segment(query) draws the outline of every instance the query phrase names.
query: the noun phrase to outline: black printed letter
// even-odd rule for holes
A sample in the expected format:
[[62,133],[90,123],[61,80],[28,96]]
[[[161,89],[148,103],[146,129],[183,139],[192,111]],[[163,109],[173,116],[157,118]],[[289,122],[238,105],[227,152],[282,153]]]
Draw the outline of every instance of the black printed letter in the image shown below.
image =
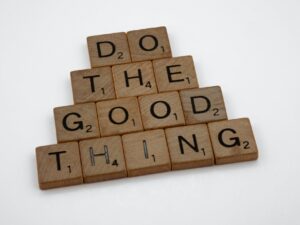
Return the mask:
[[[112,56],[115,52],[116,48],[114,44],[115,43],[113,43],[109,41],[102,41],[104,42],[98,42],[96,43],[97,45],[98,54],[99,58],[103,57],[107,57]],[[102,44],[103,45],[107,44],[105,45],[110,45],[111,49],[111,51],[105,54],[102,54],[100,45]]]
[[[155,102],[151,105],[150,110],[151,115],[158,119],[162,119],[165,118],[170,115],[171,111],[171,107],[170,106],[167,102],[163,101],[157,101]],[[157,115],[155,112],[154,107],[159,103],[161,103],[165,105],[166,109],[166,113],[163,115]]]
[[172,66],[168,66],[166,67],[167,71],[168,79],[170,83],[173,82],[181,82],[185,80],[183,79],[174,79],[173,80],[172,75],[177,74],[182,74],[182,72],[180,71],[176,72],[172,72],[171,69],[173,67],[179,67],[182,65],[170,65]]
[[61,170],[60,155],[61,154],[66,153],[66,151],[58,151],[60,152],[56,152],[48,153],[48,155],[55,155],[56,156],[57,170],[60,171]]
[[70,128],[67,124],[67,120],[69,116],[73,115],[77,117],[77,118],[81,118],[81,115],[77,113],[73,112],[70,113],[64,116],[63,121],[63,126],[66,130],[70,131],[74,131],[79,129],[83,129],[83,122],[81,121],[76,121],[72,123],[74,124],[79,124],[76,127],[72,128]]
[[[196,114],[200,113],[204,113],[208,111],[209,111],[209,110],[211,106],[210,100],[207,97],[203,96],[193,96],[192,98],[191,96],[191,101],[193,113]],[[206,108],[203,110],[199,110],[197,111],[195,104],[195,99],[198,99],[196,98],[200,98],[205,100],[206,102]]]
[[[116,107],[112,108],[109,112],[109,120],[114,124],[119,124],[117,125],[125,123],[128,119],[129,115],[127,109],[126,109],[123,107]],[[112,117],[113,112],[117,109],[121,109],[124,113],[124,115],[125,115],[123,120],[119,122],[114,120]]]
[[225,147],[229,147],[240,146],[240,140],[238,137],[234,137],[228,139],[232,141],[234,141],[230,144],[226,144],[223,139],[223,133],[226,131],[233,132],[231,133],[236,134],[236,131],[235,130],[230,128],[226,128],[226,129],[221,130],[218,135],[218,139],[221,145],[223,145]]
[[83,79],[89,79],[90,81],[91,87],[91,91],[94,92],[95,92],[94,78],[96,77],[100,77],[100,75],[93,75],[91,76],[84,76]]
[[[151,51],[155,50],[158,46],[158,41],[156,37],[152,35],[144,35],[144,36],[140,38],[139,43],[140,48],[144,50],[145,51]],[[143,43],[143,42],[145,38],[150,38],[152,39],[154,43],[153,47],[149,48],[146,48]]]
[[127,71],[124,71],[126,86],[127,87],[129,87],[129,79],[131,79],[138,78],[141,86],[142,84],[143,86],[142,74],[140,69],[138,69],[138,75],[136,76],[129,77]]
[[178,138],[180,149],[181,154],[184,154],[183,142],[184,142],[192,149],[196,152],[199,152],[198,144],[196,139],[196,135],[194,134],[192,135],[193,139],[193,145],[187,140],[182,136],[178,136]]

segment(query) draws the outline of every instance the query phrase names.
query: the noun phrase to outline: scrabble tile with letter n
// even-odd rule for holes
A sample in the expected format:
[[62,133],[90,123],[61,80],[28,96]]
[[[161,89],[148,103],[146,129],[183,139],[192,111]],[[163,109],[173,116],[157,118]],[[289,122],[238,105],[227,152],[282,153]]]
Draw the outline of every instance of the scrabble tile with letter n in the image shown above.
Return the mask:
[[258,150],[249,118],[231,119],[229,121],[221,87],[217,86],[205,87],[199,86],[197,74],[192,56],[179,56],[173,57],[166,27],[157,27],[116,33],[89,36],[87,42],[91,68],[71,71],[71,81],[74,105],[64,106],[54,108],[54,118],[56,130],[57,144],[36,147],[36,156],[39,186],[44,189],[137,176],[156,173],[253,160],[258,159]]

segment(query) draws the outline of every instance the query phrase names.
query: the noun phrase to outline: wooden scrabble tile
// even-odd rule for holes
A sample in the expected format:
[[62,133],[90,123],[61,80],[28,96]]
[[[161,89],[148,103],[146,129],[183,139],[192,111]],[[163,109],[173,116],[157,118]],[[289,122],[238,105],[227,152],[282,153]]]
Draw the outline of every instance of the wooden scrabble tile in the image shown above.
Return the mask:
[[127,168],[128,176],[135,176],[166,171],[170,171],[171,167],[168,149],[167,144],[165,137],[164,130],[160,129],[161,130],[154,130],[128,134],[122,136],[123,145]]
[[114,81],[116,89],[116,94],[118,98],[121,97],[137,96],[149,94],[157,93],[157,89],[154,74],[152,65],[151,61],[144,61],[146,62],[141,62],[128,64],[118,65],[112,67]]
[[57,142],[64,142],[68,141],[86,139],[91,138],[100,137],[95,104],[93,103],[84,103],[86,104],[81,104],[54,108],[54,113],[56,130]]
[[95,105],[97,105],[98,118],[100,127],[101,136],[107,136],[127,133],[139,131],[143,130],[143,127],[140,113],[137,98],[135,97],[127,97],[129,98],[124,98],[99,102]]
[[126,33],[122,32],[118,33],[107,34],[87,37],[87,41],[88,47],[91,67],[97,67],[113,65],[131,62],[130,53]]
[[154,60],[153,62],[153,66],[159,92],[163,92],[170,91],[186,89],[199,87],[196,73],[192,56],[183,56],[179,57]]
[[112,136],[108,137],[79,141],[81,159],[82,167],[84,182],[92,182],[101,181],[119,178],[126,177],[127,173],[125,163],[121,138],[120,136]]
[[192,168],[198,167],[209,166],[214,164],[214,157],[209,134],[208,129],[206,124],[200,124],[196,125],[193,125],[169,128],[165,130],[167,140],[171,159],[172,166],[172,170]]
[[187,124],[191,124],[206,123],[212,121],[223,120],[227,120],[227,115],[224,101],[221,88],[218,86],[211,87],[201,88],[185,90],[180,91],[180,95],[183,109],[186,121]]
[[151,129],[168,127],[181,125],[185,124],[184,116],[178,92],[166,92],[168,93],[155,94],[138,97],[139,101],[140,107],[143,123],[145,129]]
[[74,103],[76,104],[80,103],[93,102],[109,99],[115,99],[115,93],[112,75],[111,67],[102,67],[100,68],[96,68],[84,70],[72,71],[71,74],[71,78],[73,95]]
[[133,62],[149,60],[161,58],[172,57],[172,55],[168,36],[166,27],[158,27],[154,28],[145,29],[130,31],[127,33],[131,56]]
[[239,119],[229,120],[209,123],[208,126],[213,148],[215,159],[216,164],[221,164],[238,162],[242,161],[255,160],[258,158],[258,152],[255,140],[249,119],[247,118],[243,118]]
[[37,170],[38,172],[39,185],[41,189],[47,189],[57,187],[67,186],[72,185],[84,183],[83,182],[81,167],[81,163],[79,153],[78,142],[70,142],[68,143],[59,144],[37,147],[36,150]]

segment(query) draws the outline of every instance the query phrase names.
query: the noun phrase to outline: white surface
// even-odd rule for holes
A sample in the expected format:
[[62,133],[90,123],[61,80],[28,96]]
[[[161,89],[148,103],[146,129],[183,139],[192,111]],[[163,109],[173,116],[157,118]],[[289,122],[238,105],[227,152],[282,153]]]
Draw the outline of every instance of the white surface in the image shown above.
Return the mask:
[[[15,224],[70,224],[74,225],[85,224],[224,224],[299,224],[300,194],[299,176],[300,168],[299,130],[300,120],[299,86],[300,68],[300,4],[299,0],[265,1],[258,0],[240,1],[174,1],[170,3],[161,0],[139,1],[32,1],[0,0],[0,94],[1,98],[0,191],[0,225]],[[73,104],[69,74],[71,70],[89,68],[89,63],[86,42],[86,36],[158,26],[167,25],[174,57],[187,54],[193,55],[201,86],[220,85],[223,89],[229,118],[250,117],[260,152],[259,161],[174,172],[43,191],[38,190],[35,157],[35,146],[56,143],[52,109],[56,106]]]

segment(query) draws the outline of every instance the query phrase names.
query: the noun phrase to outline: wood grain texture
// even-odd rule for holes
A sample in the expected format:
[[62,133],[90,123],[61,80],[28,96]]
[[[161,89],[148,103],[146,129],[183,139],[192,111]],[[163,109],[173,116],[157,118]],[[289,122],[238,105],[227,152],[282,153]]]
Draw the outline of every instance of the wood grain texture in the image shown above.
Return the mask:
[[184,169],[193,168],[197,167],[210,166],[214,164],[214,157],[211,143],[207,126],[206,124],[199,124],[197,125],[193,125],[170,128],[165,130],[167,140],[171,159],[172,166],[172,170]]
[[129,46],[130,47],[131,57],[133,62],[150,60],[155,59],[161,58],[172,57],[172,54],[166,27],[157,27],[153,28],[143,29],[130,31],[127,33]]
[[91,67],[98,67],[107,66],[125,63],[130,63],[131,61],[127,38],[126,33],[120,32],[121,33],[116,33],[100,35],[92,36],[88,37],[87,40],[89,55],[90,59]]
[[110,137],[106,137],[100,138],[81,141],[79,142],[82,167],[84,182],[87,183],[92,182],[109,180],[118,178],[122,178],[127,176],[127,174],[123,150],[121,138],[120,136],[112,136]]
[[84,103],[86,104],[81,104],[54,108],[54,114],[56,130],[57,142],[65,142],[69,141],[86,139],[91,138],[100,137],[97,117],[96,108],[94,103]]
[[222,164],[253,160],[256,160],[258,157],[258,151],[256,143],[250,122],[248,118],[242,118],[240,119],[228,120],[209,123],[208,126],[213,148],[215,159],[216,164]]
[[152,129],[169,127],[183,125],[185,124],[184,116],[178,92],[166,92],[168,93],[155,94],[138,97],[144,128],[147,129]]
[[196,73],[192,56],[182,56],[180,57],[168,58],[164,59],[154,60],[153,65],[155,76],[157,83],[159,93],[160,92],[172,91],[199,87]]
[[199,88],[195,89],[183,90],[179,92],[180,94],[183,109],[186,121],[186,124],[194,124],[212,122],[210,121],[227,120],[227,115],[224,101],[221,88],[218,86],[213,86],[211,87]]
[[111,67],[102,67],[100,68],[96,68],[84,70],[71,71],[71,81],[72,85],[73,99],[75,104],[91,102],[94,102],[102,100],[112,99],[116,98],[112,75]]
[[127,133],[139,131],[143,130],[143,127],[140,113],[137,98],[135,97],[129,97],[127,98],[122,98],[114,100],[103,101],[97,103],[98,121],[99,119],[100,130],[101,136],[107,136]]
[[151,61],[142,62],[127,64],[117,65],[112,67],[114,81],[116,92],[117,98],[124,97],[137,96],[149,94],[157,93],[157,88],[152,65]]
[[36,154],[38,177],[39,181],[39,185],[41,189],[47,189],[51,188],[67,186],[71,185],[80,184],[83,182],[79,152],[78,143],[76,142],[70,142],[68,143],[58,144],[45,146],[41,146],[36,148]]
[[128,176],[136,176],[167,171],[171,170],[171,166],[167,144],[165,137],[164,130],[160,129],[161,130],[156,130],[140,132],[136,133],[128,134],[122,136],[123,145],[127,168]]

